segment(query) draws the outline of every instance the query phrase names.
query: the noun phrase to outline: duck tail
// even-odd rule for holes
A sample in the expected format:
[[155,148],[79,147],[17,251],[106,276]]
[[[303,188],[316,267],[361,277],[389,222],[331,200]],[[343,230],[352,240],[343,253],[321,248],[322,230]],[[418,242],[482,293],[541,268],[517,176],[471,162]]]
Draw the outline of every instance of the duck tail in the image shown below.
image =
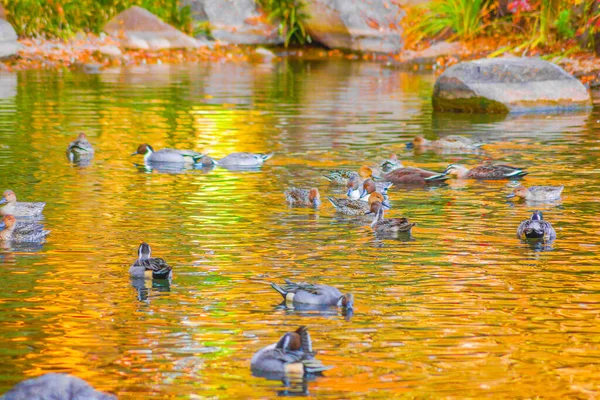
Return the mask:
[[261,154],[260,157],[262,158],[263,162],[271,158],[274,154],[275,153],[270,153],[266,154]]
[[155,279],[168,279],[170,276],[172,269],[170,265],[159,270],[153,271],[152,276]]
[[511,173],[506,175],[506,177],[522,177],[528,174],[528,172],[526,171],[521,170],[517,170]]
[[449,179],[449,177],[446,172],[444,172],[439,174],[433,175],[429,177],[424,178],[425,181],[427,182],[444,181]]
[[322,175],[327,181],[332,182],[333,178],[331,175]]
[[278,285],[274,283],[271,282],[270,284],[272,288],[282,295],[284,299],[286,299],[287,293],[285,290]]

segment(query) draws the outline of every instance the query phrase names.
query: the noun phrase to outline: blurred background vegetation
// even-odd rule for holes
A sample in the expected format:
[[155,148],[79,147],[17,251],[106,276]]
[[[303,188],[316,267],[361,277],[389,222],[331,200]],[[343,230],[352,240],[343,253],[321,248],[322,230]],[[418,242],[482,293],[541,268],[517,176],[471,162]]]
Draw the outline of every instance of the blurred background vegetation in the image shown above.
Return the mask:
[[[526,51],[533,48],[560,44],[571,48],[594,49],[600,56],[600,0],[432,0],[407,9],[405,39],[408,46],[429,40],[450,39],[467,40],[484,37],[502,37],[511,39],[510,48],[503,48],[498,51]],[[7,10],[8,18],[20,36],[69,37],[78,32],[100,33],[105,23],[118,13],[134,5],[144,7],[172,25],[189,34],[200,33],[210,34],[210,26],[206,23],[193,21],[189,5],[183,7],[180,0],[0,0]],[[306,31],[304,22],[308,16],[304,12],[304,0],[256,0],[263,9],[271,22],[278,25],[280,32],[285,38],[285,46],[291,43],[303,45],[312,41]]]
[[501,52],[510,50],[521,51],[541,46],[550,46],[558,44],[575,46],[587,49],[594,49],[600,55],[600,0],[433,0],[409,10],[405,23],[407,44],[414,44],[427,39],[457,39],[468,40],[477,37],[501,37],[513,39],[512,48],[503,48]]

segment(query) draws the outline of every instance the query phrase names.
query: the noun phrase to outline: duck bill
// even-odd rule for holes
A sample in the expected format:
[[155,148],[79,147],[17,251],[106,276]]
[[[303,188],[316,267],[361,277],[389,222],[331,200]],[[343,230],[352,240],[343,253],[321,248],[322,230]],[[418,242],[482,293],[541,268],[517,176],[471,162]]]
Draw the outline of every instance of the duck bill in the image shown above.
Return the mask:
[[406,143],[406,148],[409,149],[413,149],[414,147],[414,143],[410,142]]
[[6,227],[6,226],[5,222],[0,222],[0,230],[4,230]]
[[2,198],[0,201],[0,205],[3,204],[7,203],[9,201],[5,198]]
[[510,194],[505,197],[508,199],[516,197],[517,196],[513,193]]
[[359,199],[362,199],[367,197],[368,195],[369,197],[369,193],[365,190],[360,196]]
[[131,156],[134,156],[139,154],[137,151],[133,153],[132,152]]

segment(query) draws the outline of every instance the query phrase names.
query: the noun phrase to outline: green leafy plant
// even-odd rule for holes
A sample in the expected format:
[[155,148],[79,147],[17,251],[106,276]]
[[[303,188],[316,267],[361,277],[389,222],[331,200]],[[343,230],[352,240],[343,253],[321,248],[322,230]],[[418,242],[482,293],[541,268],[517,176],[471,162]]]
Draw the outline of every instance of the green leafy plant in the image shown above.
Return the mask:
[[555,20],[555,25],[557,32],[558,37],[565,39],[570,39],[575,36],[575,32],[572,27],[571,20],[571,13],[569,9],[567,9],[560,12],[556,21]]
[[284,36],[284,44],[286,48],[293,42],[300,44],[311,43],[311,38],[307,33],[304,26],[304,21],[308,16],[303,10],[305,4],[300,0],[259,0],[259,4],[268,14],[269,20],[278,24],[279,35]]
[[456,38],[467,39],[474,37],[483,27],[482,22],[483,17],[487,14],[486,0],[434,0],[425,6],[425,14],[421,21],[412,28],[411,31],[421,31],[423,37],[428,36],[435,36],[450,29]]

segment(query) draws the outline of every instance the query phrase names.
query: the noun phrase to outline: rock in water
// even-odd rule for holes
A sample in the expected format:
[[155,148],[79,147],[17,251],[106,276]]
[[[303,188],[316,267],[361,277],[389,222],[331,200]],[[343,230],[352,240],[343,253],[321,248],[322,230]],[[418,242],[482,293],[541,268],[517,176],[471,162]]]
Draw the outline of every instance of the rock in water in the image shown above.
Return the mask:
[[399,25],[400,21],[405,14],[394,1],[375,0],[306,0],[304,11],[308,16],[305,22],[305,26],[312,39],[330,48],[342,48],[356,51],[389,53],[401,51],[403,47],[402,30]]
[[97,391],[82,379],[66,374],[49,373],[36,378],[29,379],[19,383],[8,392],[3,395],[0,399],[5,400],[36,400],[57,399],[80,400],[116,400],[115,396]]
[[584,85],[557,65],[535,58],[516,58],[483,59],[461,63],[448,68],[436,81],[433,94],[433,107],[437,111],[491,113],[521,113],[578,110],[591,107],[591,97]]
[[10,23],[3,19],[0,19],[0,60],[7,59],[14,56],[20,49],[20,45],[17,40],[18,38],[16,32]]
[[137,6],[133,6],[117,15],[104,26],[104,31],[113,36],[122,38],[122,45],[127,48],[138,49],[147,49],[156,50],[172,48],[196,48],[200,45],[196,40],[164,22],[155,15],[143,8]]

